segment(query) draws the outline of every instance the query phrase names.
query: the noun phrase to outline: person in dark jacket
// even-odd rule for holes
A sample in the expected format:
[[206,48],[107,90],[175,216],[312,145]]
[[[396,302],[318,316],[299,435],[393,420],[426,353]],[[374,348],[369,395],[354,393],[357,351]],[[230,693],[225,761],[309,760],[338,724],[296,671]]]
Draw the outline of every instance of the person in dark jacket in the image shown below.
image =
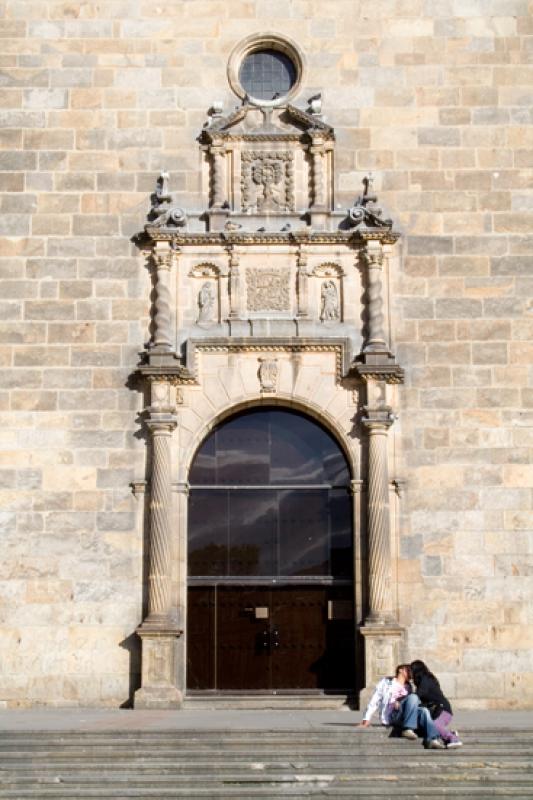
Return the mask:
[[452,718],[452,709],[449,701],[443,693],[438,680],[422,660],[414,660],[410,666],[412,679],[421,704],[428,709],[441,738],[448,748],[453,747],[460,747],[462,744],[456,732],[449,729]]

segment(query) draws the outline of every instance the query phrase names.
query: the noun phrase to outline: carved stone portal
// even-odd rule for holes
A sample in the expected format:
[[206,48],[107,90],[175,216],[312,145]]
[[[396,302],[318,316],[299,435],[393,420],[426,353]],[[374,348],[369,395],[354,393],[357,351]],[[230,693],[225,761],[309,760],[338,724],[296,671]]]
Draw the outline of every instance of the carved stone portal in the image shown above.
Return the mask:
[[290,311],[289,272],[282,269],[248,268],[246,272],[247,298],[247,305],[248,311]]

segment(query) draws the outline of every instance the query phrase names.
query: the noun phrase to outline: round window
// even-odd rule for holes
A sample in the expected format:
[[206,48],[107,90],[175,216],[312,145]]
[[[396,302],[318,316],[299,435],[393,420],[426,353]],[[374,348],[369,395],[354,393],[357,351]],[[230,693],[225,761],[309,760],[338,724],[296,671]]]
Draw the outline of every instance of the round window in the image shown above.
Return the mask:
[[256,105],[267,106],[274,106],[284,103],[298,91],[303,82],[304,62],[303,55],[295,43],[285,37],[275,33],[252,35],[234,47],[228,63],[228,78],[232,88],[238,96]]
[[272,101],[285,96],[290,92],[296,81],[296,68],[291,59],[283,53],[272,49],[262,49],[248,54],[243,60],[239,73],[239,80],[247,95],[258,100]]

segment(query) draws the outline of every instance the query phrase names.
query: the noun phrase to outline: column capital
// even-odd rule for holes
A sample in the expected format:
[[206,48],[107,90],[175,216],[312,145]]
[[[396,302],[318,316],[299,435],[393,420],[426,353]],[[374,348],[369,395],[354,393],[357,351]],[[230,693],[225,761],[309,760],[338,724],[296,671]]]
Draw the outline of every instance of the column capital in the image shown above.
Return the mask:
[[382,243],[380,239],[376,238],[377,239],[366,239],[363,251],[364,258],[369,268],[373,268],[382,269],[384,260],[384,252]]
[[394,423],[395,419],[390,406],[385,406],[378,408],[364,407],[363,409],[364,415],[361,420],[363,427],[367,429],[369,433],[376,432],[386,432],[391,426]]
[[153,435],[170,435],[177,426],[177,417],[173,414],[158,408],[154,414],[149,408],[150,416],[146,421],[147,426]]
[[362,479],[355,479],[350,481],[350,490],[353,495],[359,494],[363,491],[365,483]]

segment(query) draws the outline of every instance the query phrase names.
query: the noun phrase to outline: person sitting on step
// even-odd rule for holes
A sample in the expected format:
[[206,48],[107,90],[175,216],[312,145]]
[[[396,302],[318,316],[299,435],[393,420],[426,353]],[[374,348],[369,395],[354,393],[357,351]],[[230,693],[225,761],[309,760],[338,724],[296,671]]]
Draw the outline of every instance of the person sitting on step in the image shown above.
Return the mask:
[[452,720],[452,709],[449,701],[443,693],[438,680],[422,660],[415,660],[410,664],[412,677],[415,685],[416,691],[422,705],[428,710],[441,738],[449,749],[462,746],[456,731],[449,730],[449,726]]
[[394,677],[385,677],[378,682],[359,726],[367,728],[375,712],[380,714],[381,723],[386,726],[391,726],[404,738],[416,741],[418,732],[423,738],[425,747],[432,749],[442,749],[446,747],[439,737],[439,733],[432,720],[428,710],[420,705],[420,698],[412,692],[410,681],[410,666],[406,664],[400,664],[396,668]]

